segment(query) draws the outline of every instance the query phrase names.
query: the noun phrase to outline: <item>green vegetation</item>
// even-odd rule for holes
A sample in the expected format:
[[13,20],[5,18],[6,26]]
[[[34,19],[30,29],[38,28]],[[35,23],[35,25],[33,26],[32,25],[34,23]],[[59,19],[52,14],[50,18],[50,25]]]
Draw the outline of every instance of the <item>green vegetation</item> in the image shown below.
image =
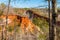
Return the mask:
[[3,12],[4,11],[0,10],[0,16],[3,15]]
[[48,22],[44,19],[40,19],[39,17],[37,18],[33,18],[33,23],[39,27],[44,33],[45,34],[40,34],[38,39],[41,40],[46,40],[46,39],[48,35],[47,35],[49,31],[49,27]]
[[0,12],[0,17],[3,13],[3,11],[6,7],[7,6],[3,3],[0,4],[1,7]]
[[9,33],[10,32],[14,31],[13,30],[13,29],[10,25],[8,28]]
[[6,5],[3,3],[0,4],[0,5],[2,8],[2,10],[6,8]]

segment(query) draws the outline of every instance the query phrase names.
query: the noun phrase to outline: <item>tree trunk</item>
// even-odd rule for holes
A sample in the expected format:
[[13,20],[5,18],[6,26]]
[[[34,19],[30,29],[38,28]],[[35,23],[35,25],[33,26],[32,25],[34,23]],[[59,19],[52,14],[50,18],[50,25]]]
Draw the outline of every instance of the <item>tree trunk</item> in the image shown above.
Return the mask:
[[[9,8],[11,0],[8,0],[8,7],[7,11],[8,9],[6,16],[6,27],[7,29],[8,27],[8,19],[7,21],[8,18]],[[7,33],[8,33],[6,28],[6,32],[5,37],[6,35],[6,40],[8,40],[8,39],[7,36],[8,38]]]
[[51,40],[51,26],[50,15],[50,0],[48,0],[48,10],[49,16],[48,14],[49,18],[49,40]]
[[50,40],[56,40],[56,15],[57,11],[56,4],[56,0],[52,0],[52,24],[50,28],[51,28],[51,32],[50,35],[51,33]]

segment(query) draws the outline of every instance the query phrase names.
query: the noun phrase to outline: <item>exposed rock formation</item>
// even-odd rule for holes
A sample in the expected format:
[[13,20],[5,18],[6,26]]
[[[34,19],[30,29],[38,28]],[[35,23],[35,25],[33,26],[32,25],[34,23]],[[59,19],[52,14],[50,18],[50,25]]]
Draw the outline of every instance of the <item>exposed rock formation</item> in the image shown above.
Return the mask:
[[[14,35],[14,38],[16,35],[17,37],[20,36],[19,38],[21,38],[19,40],[22,39],[22,40],[30,40],[30,38],[33,38],[31,40],[37,40],[37,35],[38,35],[38,33],[43,33],[43,32],[41,32],[41,30],[35,25],[29,19],[28,17],[22,17],[18,15],[8,15],[8,21],[7,22],[8,22],[8,27],[10,26],[10,27],[12,27],[14,30],[17,28],[18,25],[20,26],[19,28],[21,32],[18,33],[16,33],[16,31],[8,32],[8,35],[11,35],[11,34]],[[4,26],[6,26],[6,15],[2,15],[2,16],[0,16],[0,19],[4,20],[0,23],[3,24]],[[5,29],[5,27],[4,28]],[[25,38],[27,38],[25,39]],[[16,26],[17,25],[17,26]],[[15,28],[15,29],[14,29]],[[18,34],[19,34],[19,35]]]

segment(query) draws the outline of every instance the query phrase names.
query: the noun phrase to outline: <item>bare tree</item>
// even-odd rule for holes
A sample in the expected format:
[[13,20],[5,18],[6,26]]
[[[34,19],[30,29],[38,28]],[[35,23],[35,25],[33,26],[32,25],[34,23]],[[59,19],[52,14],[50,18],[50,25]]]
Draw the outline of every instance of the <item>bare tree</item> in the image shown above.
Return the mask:
[[50,15],[50,1],[52,0],[46,0],[44,1],[48,1],[48,10],[49,16],[48,14],[49,18],[49,40],[50,40],[52,35],[51,33],[51,29],[52,25],[51,27]]
[[57,7],[56,2],[56,0],[49,0],[45,0],[48,1],[48,5],[49,9],[48,8],[49,12],[49,20],[50,22],[50,1],[51,1],[52,5],[52,24],[49,22],[49,40],[56,40],[56,27],[55,26],[56,22],[56,18],[57,14],[56,16],[57,10],[56,5]]
[[57,4],[56,6],[56,0],[52,0],[52,28],[50,29],[52,29],[51,33],[52,33],[51,39],[49,40],[56,40],[56,20],[57,14],[56,16],[57,12],[57,6],[56,8]]
[[[6,27],[7,29],[8,28],[8,18],[9,8],[11,0],[8,0],[8,7],[7,11],[8,9],[6,16]],[[7,30],[6,28],[6,33],[5,36],[6,36],[6,40],[8,40],[7,37],[8,37],[7,34]]]

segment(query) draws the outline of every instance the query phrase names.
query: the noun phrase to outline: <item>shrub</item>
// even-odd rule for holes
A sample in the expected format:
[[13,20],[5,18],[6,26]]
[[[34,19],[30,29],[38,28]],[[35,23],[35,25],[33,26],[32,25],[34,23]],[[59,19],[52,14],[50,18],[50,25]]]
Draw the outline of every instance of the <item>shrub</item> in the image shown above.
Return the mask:
[[44,33],[45,34],[40,34],[38,40],[46,40],[48,32],[49,32],[49,27],[48,22],[44,19],[42,19],[38,17],[37,18],[33,18],[33,23],[39,27]]

